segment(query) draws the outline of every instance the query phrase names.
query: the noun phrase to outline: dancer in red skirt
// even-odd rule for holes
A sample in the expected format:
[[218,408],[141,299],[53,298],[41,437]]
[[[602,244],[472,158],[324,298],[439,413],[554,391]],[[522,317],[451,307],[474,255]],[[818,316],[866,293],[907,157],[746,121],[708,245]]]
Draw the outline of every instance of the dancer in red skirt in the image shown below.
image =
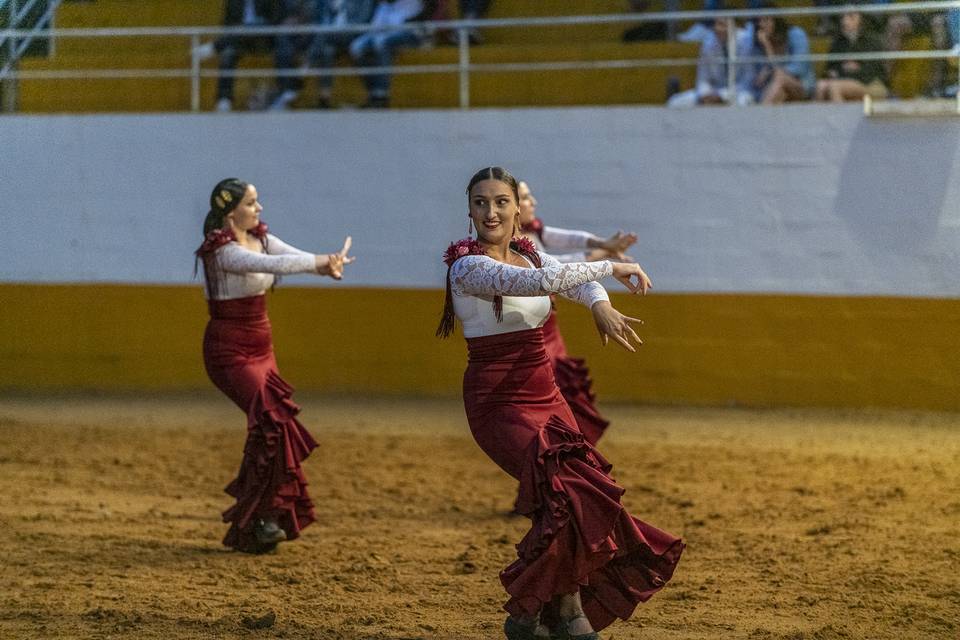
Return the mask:
[[273,286],[276,274],[315,273],[341,279],[344,265],[354,260],[346,255],[350,246],[349,237],[340,253],[316,255],[296,249],[269,233],[260,218],[262,209],[255,186],[236,179],[224,179],[214,188],[204,226],[205,240],[195,254],[203,266],[210,319],[205,332],[203,344],[204,361],[210,380],[247,415],[247,438],[238,476],[225,489],[237,502],[223,514],[223,520],[231,525],[222,543],[243,552],[261,553],[273,550],[280,541],[293,539],[315,519],[314,507],[306,491],[307,483],[300,464],[317,444],[296,417],[300,409],[291,399],[293,389],[279,375],[273,351],[270,321],[266,315],[265,291]]
[[685,545],[677,538],[629,515],[621,504],[622,490],[609,475],[610,465],[585,438],[557,385],[544,343],[542,326],[550,314],[550,294],[556,293],[589,307],[604,343],[611,339],[632,352],[640,341],[629,323],[640,322],[614,310],[599,280],[611,274],[635,293],[645,293],[651,283],[638,264],[604,261],[560,264],[519,235],[519,199],[516,180],[502,168],[490,167],[475,174],[467,187],[471,224],[477,227],[478,240],[466,239],[451,245],[444,256],[448,265],[447,302],[437,335],[448,336],[459,317],[467,340],[469,358],[463,384],[465,408],[471,432],[484,453],[521,484],[515,509],[532,520],[532,527],[518,545],[518,559],[500,574],[507,593],[505,633],[509,640],[548,638],[551,632],[577,640],[598,639],[596,632],[618,619],[628,619],[638,603],[648,599],[670,579]]
[[[618,232],[609,238],[604,239],[588,232],[547,226],[536,216],[537,201],[527,183],[521,180],[518,185],[520,216],[520,227],[523,235],[531,240],[539,251],[547,252],[561,263],[582,262],[609,259],[625,262],[634,262],[625,252],[637,241],[637,234]],[[570,356],[558,326],[554,307],[543,327],[545,348],[553,365],[558,387],[571,409],[582,433],[591,444],[595,446],[610,423],[597,410],[589,372],[584,360]]]

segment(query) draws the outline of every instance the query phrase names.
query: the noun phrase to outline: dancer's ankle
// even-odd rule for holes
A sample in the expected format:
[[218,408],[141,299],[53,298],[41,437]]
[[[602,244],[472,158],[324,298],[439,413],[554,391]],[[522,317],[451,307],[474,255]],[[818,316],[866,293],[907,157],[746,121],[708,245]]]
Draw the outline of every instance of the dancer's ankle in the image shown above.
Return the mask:
[[581,611],[571,616],[564,616],[563,619],[565,628],[569,636],[573,637],[585,635],[595,632],[589,620],[584,613]]

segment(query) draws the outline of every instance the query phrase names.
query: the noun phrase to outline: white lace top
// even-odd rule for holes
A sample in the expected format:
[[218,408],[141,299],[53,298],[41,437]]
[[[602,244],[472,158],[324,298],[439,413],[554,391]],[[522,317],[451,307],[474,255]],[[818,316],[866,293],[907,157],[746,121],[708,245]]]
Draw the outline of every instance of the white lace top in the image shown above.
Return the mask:
[[287,244],[268,232],[266,246],[266,253],[249,250],[236,242],[230,242],[217,249],[214,255],[220,270],[223,272],[216,299],[223,300],[247,297],[263,294],[274,282],[274,274],[312,273],[316,271],[316,256]]
[[570,249],[589,249],[589,240],[598,241],[602,239],[586,231],[562,229],[545,225],[542,229],[541,234],[531,233],[527,236],[537,245],[538,250],[545,251],[562,263],[587,261],[588,251],[569,252]]
[[[468,338],[513,332],[542,326],[548,317],[551,309],[549,294],[556,293],[590,308],[596,302],[609,300],[606,290],[597,282],[604,277],[612,275],[614,265],[609,261],[585,262],[562,264],[548,254],[540,253],[542,268],[525,268],[505,264],[484,255],[467,255],[455,261],[450,270],[450,280],[454,311],[462,324],[464,336]],[[503,295],[503,320],[498,323],[492,302],[495,295]]]

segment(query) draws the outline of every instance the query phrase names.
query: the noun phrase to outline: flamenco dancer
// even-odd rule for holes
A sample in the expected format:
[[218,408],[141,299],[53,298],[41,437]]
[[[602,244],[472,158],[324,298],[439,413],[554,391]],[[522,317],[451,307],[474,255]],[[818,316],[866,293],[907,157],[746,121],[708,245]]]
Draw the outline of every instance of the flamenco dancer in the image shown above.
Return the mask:
[[623,491],[608,474],[612,466],[587,442],[557,386],[545,347],[542,326],[551,312],[550,294],[560,294],[590,308],[605,345],[610,338],[631,352],[641,342],[629,323],[638,321],[616,312],[598,281],[611,274],[635,293],[645,293],[651,283],[638,264],[605,261],[562,264],[518,236],[519,228],[519,194],[516,180],[501,167],[491,167],[474,174],[467,188],[471,226],[476,226],[478,238],[462,240],[450,246],[444,256],[448,266],[446,307],[437,334],[446,337],[453,331],[456,317],[461,320],[469,354],[463,385],[465,409],[472,434],[480,447],[496,464],[521,483],[515,508],[533,521],[531,528],[518,545],[518,559],[499,574],[508,595],[504,631],[508,640],[530,640],[553,637],[599,640],[596,631],[631,615],[637,604],[651,598],[671,577],[685,545],[677,538],[629,515],[620,502]]
[[[546,252],[562,263],[594,261],[608,258],[624,262],[634,261],[624,252],[637,241],[637,234],[619,232],[606,239],[584,231],[563,229],[544,225],[536,215],[537,201],[527,183],[521,180],[518,185],[520,212],[520,228],[524,236],[530,239],[539,251]],[[554,307],[543,327],[544,345],[553,366],[558,387],[571,409],[581,431],[590,443],[595,446],[610,423],[597,410],[589,372],[584,359],[570,357],[557,323]]]
[[344,266],[354,260],[347,256],[351,243],[349,236],[340,252],[319,256],[296,249],[269,233],[260,216],[262,209],[255,186],[231,177],[218,183],[210,196],[210,208],[203,226],[205,240],[195,254],[203,266],[206,296],[210,315],[203,341],[204,364],[211,381],[247,415],[247,437],[238,476],[225,489],[237,502],[222,515],[230,526],[222,544],[246,553],[272,552],[280,541],[295,539],[315,518],[314,507],[306,491],[307,482],[300,464],[318,444],[296,418],[300,409],[291,399],[293,388],[280,377],[273,351],[271,325],[266,312],[265,291],[274,284],[276,274],[315,273],[341,279]]

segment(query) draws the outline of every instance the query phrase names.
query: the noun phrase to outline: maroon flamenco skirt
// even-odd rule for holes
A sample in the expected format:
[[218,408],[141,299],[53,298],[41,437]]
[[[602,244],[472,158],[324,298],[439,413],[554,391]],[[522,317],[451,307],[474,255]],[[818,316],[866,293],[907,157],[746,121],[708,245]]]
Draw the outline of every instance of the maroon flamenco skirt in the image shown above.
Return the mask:
[[259,518],[274,518],[290,540],[298,537],[301,530],[315,520],[314,506],[307,493],[307,482],[300,464],[318,444],[296,418],[301,408],[291,400],[293,388],[280,377],[273,351],[271,325],[266,313],[265,295],[246,298],[209,302],[210,319],[204,335],[203,352],[206,369],[211,381],[247,415],[247,437],[238,476],[224,489],[237,502],[223,514],[223,521],[231,525],[223,541],[224,545],[243,551],[255,552],[260,549],[253,533],[254,525]]
[[556,311],[552,309],[549,317],[543,326],[544,346],[553,365],[557,386],[572,411],[577,424],[589,444],[596,445],[609,423],[598,411],[594,405],[595,395],[592,390],[592,382],[589,376],[589,371],[583,359],[569,357],[565,343],[557,325]]
[[515,509],[532,520],[532,527],[517,546],[518,559],[499,574],[509,598],[504,607],[511,615],[532,617],[539,613],[546,624],[556,623],[556,597],[579,590],[584,610],[595,630],[603,629],[617,619],[628,619],[638,603],[646,601],[670,580],[684,547],[681,540],[631,516],[619,502],[624,491],[609,475],[611,465],[587,442],[557,386],[540,328],[468,340],[469,362],[464,378],[464,403],[471,432],[482,450],[505,471],[521,482]]

